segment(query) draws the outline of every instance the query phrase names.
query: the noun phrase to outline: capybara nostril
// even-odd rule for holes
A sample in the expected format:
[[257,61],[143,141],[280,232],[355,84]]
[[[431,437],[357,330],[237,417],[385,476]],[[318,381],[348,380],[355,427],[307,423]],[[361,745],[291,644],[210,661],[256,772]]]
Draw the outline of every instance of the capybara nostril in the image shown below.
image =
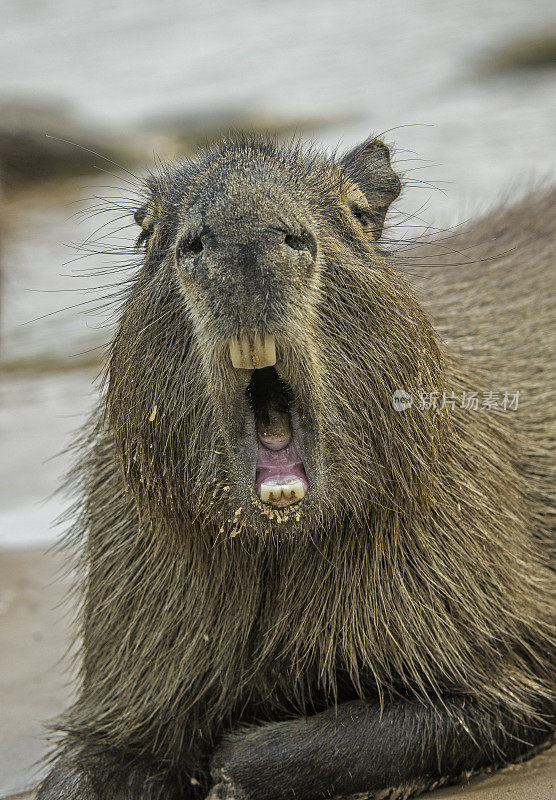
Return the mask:
[[201,236],[195,236],[185,235],[180,240],[176,249],[176,257],[178,262],[192,258],[199,254],[204,248],[203,242]]
[[317,254],[317,247],[316,240],[309,231],[303,229],[298,233],[286,233],[284,240],[285,244],[290,248],[297,251],[307,251],[314,260]]

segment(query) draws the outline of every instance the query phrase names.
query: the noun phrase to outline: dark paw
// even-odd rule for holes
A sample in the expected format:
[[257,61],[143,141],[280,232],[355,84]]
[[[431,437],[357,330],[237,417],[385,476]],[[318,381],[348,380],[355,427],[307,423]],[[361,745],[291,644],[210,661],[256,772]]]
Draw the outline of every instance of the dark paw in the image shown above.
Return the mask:
[[96,793],[94,792],[90,781],[83,773],[76,769],[62,767],[53,770],[43,782],[39,788],[36,800],[98,800]]

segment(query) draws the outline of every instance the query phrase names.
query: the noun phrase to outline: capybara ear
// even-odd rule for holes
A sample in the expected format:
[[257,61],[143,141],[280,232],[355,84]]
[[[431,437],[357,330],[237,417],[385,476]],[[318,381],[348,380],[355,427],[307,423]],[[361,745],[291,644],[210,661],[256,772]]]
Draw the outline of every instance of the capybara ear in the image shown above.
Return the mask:
[[135,223],[143,228],[146,219],[148,215],[150,201],[146,202],[136,210],[133,215]]
[[388,148],[380,139],[369,139],[346,154],[340,162],[346,175],[357,185],[367,200],[372,217],[373,233],[377,240],[381,235],[386,213],[391,202],[396,199],[401,190],[401,183],[397,174],[393,171],[390,161],[390,153]]
[[135,223],[140,226],[142,230],[137,243],[141,244],[151,237],[153,232],[157,216],[157,210],[160,205],[158,184],[155,179],[149,178],[146,182],[147,189],[150,191],[150,198],[135,211],[133,215]]

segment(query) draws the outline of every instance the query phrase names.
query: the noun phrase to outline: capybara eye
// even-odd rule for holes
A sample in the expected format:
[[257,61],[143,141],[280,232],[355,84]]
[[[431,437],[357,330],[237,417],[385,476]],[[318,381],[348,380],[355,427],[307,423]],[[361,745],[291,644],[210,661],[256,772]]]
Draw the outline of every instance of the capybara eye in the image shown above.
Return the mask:
[[177,260],[188,259],[192,258],[203,250],[203,243],[200,236],[184,236],[178,244],[176,252]]
[[367,224],[370,220],[371,216],[369,211],[365,209],[358,206],[354,205],[350,206],[350,210],[355,218],[362,224]]

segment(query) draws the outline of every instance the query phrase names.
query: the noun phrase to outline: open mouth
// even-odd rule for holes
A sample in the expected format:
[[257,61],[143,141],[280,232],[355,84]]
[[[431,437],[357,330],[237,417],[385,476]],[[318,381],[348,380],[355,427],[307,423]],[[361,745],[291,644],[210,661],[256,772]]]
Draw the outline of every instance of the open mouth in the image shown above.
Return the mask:
[[305,497],[309,484],[303,460],[297,448],[292,417],[297,417],[292,389],[280,376],[274,366],[268,362],[275,363],[275,351],[272,337],[260,337],[260,341],[252,340],[249,348],[244,341],[241,347],[242,357],[233,358],[234,366],[253,370],[246,392],[249,405],[254,417],[257,442],[257,451],[254,475],[255,491],[261,502],[276,507],[287,507],[299,502]]

